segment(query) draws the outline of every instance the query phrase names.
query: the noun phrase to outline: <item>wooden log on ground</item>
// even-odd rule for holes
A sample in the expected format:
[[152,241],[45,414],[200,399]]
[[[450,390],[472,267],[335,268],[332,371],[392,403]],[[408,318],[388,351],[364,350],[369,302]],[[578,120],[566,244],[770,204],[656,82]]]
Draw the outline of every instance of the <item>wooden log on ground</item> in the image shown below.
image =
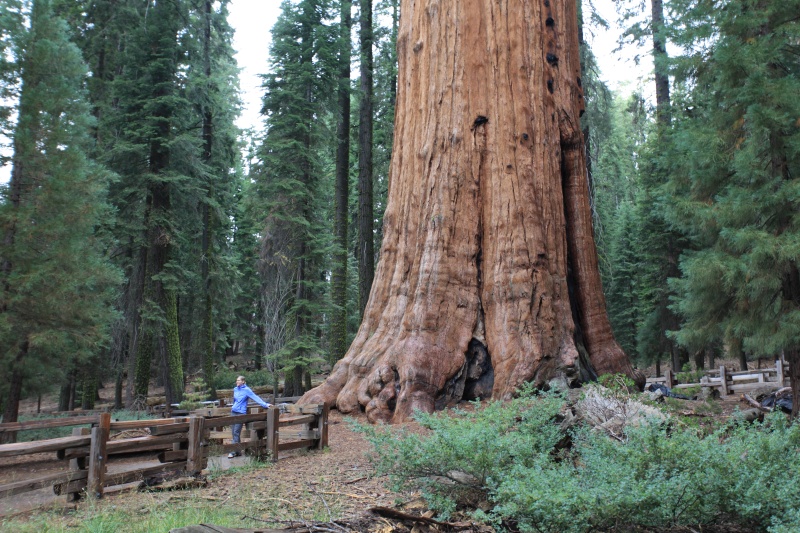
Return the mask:
[[772,408],[762,406],[760,403],[746,394],[742,394],[742,400],[753,407],[762,411],[763,412],[771,412]]
[[[295,529],[273,529],[269,528],[247,529],[233,529],[220,526],[204,524],[187,526],[170,530],[170,533],[251,533],[255,532],[260,533],[289,533],[298,532],[301,530]],[[308,532],[310,531],[307,527],[303,526],[302,531]],[[323,531],[321,528],[319,531]]]

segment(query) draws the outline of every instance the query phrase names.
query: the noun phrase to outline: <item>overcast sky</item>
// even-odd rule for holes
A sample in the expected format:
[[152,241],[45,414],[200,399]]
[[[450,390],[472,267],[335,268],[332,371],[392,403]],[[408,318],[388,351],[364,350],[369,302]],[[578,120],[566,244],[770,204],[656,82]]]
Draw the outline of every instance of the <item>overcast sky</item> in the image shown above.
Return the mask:
[[267,70],[267,64],[272,28],[280,13],[281,0],[233,0],[229,5],[229,22],[235,30],[234,47],[237,51],[236,59],[241,70],[240,83],[244,107],[238,125],[242,128],[257,128],[260,124],[259,112],[261,95],[259,74],[264,74]]

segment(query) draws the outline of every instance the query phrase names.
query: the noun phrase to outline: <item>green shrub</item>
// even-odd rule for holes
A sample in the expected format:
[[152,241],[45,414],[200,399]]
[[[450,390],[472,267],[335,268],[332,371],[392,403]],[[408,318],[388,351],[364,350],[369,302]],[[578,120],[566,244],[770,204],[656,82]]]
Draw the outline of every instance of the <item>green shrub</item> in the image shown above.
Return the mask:
[[[360,427],[373,445],[377,471],[390,474],[398,488],[420,489],[431,507],[447,515],[476,493],[490,502],[490,509],[475,516],[501,527],[503,523],[523,532],[568,532],[607,531],[624,525],[653,528],[711,524],[723,520],[737,523],[754,531],[786,532],[798,530],[800,514],[793,506],[800,496],[800,426],[789,424],[783,415],[770,416],[764,424],[731,423],[711,432],[656,422],[627,428],[622,441],[609,438],[605,433],[582,428],[568,434],[560,428],[558,414],[565,400],[554,394],[535,395],[528,390],[517,399],[507,403],[491,402],[470,412],[456,411],[416,417],[429,431],[423,435],[389,428]],[[566,442],[571,442],[571,448],[555,451]],[[622,394],[619,389],[608,394]]]
[[414,487],[422,490],[428,502],[446,516],[456,508],[457,503],[475,496],[487,495],[496,482],[493,478],[517,464],[534,466],[550,453],[563,436],[556,425],[548,423],[554,418],[563,404],[563,399],[557,395],[535,396],[529,394],[507,403],[494,401],[470,411],[460,410],[435,414],[416,413],[415,417],[430,433],[422,435],[382,427],[356,426],[375,447],[375,465],[378,472],[390,475],[397,489]]

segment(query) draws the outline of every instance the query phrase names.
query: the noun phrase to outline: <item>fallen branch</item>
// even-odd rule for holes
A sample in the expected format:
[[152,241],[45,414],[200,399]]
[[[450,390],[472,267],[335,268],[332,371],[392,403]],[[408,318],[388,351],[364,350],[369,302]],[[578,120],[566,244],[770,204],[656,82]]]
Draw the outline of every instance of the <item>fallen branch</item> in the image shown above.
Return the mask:
[[369,509],[369,512],[381,517],[392,518],[403,521],[409,521],[429,525],[441,526],[455,530],[467,529],[472,527],[472,523],[454,523],[437,521],[437,520],[423,516],[418,516],[405,513],[394,509],[382,507],[374,507]]
[[764,412],[772,412],[773,409],[768,407],[764,407],[758,402],[747,394],[742,394],[742,400],[754,407]]
[[335,495],[345,496],[349,498],[361,499],[364,500],[373,499],[373,497],[369,496],[362,496],[353,494],[334,491],[323,491],[322,494]]

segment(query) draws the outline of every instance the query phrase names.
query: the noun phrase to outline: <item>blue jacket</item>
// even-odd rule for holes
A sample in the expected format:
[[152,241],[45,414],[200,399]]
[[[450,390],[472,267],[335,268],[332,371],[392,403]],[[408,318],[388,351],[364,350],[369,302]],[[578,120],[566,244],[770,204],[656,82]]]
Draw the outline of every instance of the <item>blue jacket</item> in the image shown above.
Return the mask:
[[247,414],[247,408],[248,398],[252,399],[261,406],[267,408],[271,405],[263,400],[252,391],[246,384],[242,384],[233,389],[233,397],[232,414]]

